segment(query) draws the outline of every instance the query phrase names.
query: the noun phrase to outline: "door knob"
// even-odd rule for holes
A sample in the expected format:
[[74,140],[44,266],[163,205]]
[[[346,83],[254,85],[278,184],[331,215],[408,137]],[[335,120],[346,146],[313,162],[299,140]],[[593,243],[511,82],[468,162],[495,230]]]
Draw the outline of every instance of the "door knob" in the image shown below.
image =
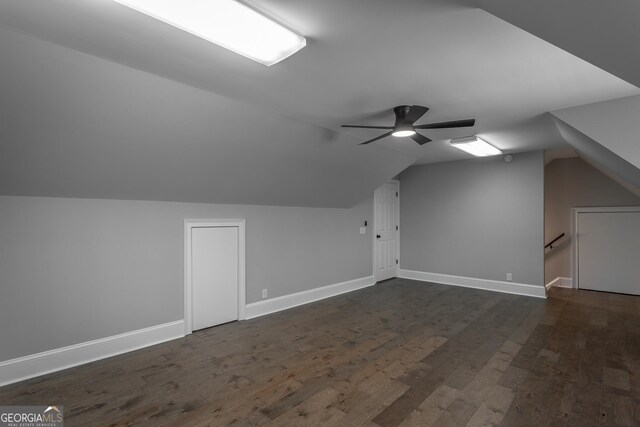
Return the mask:
[[380,235],[376,235],[376,238],[379,239],[382,237]]

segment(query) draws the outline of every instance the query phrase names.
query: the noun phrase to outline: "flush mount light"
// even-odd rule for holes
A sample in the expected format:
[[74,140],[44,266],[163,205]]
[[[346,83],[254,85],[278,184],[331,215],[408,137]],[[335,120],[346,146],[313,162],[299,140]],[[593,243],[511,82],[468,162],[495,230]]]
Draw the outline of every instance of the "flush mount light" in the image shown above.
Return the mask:
[[268,66],[279,62],[306,46],[306,39],[244,4],[231,0],[114,0],[117,2],[230,50]]
[[484,157],[502,154],[502,151],[476,136],[466,137],[466,138],[453,139],[449,142],[453,147],[457,148],[470,154],[477,157]]

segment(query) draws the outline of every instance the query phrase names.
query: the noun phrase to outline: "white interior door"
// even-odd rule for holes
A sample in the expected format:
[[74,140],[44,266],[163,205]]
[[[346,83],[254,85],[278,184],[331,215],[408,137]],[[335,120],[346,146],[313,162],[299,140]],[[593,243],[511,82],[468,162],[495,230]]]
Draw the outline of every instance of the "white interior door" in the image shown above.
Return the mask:
[[640,295],[640,209],[639,211],[601,212],[579,212],[577,218],[577,263],[578,287],[584,289]]
[[375,260],[374,264],[376,281],[380,281],[392,278],[397,276],[398,258],[397,250],[398,238],[398,184],[394,182],[385,184],[376,190],[374,196],[374,216]]
[[238,252],[239,244],[239,227],[204,227],[192,228],[191,244],[192,276],[192,329],[197,330],[236,320],[238,320],[239,258]]

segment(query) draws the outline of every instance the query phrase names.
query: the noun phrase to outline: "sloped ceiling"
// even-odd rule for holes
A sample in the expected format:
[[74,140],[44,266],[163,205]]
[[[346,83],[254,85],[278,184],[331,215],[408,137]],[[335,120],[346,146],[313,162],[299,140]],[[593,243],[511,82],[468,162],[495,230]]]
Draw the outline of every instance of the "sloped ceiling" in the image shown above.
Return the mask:
[[383,147],[360,151],[354,138],[136,70],[0,28],[0,52],[12,59],[0,66],[0,118],[0,194],[228,203],[341,207],[349,207],[370,195],[377,186],[411,164],[413,159]]
[[554,111],[551,113],[555,116],[599,143],[612,152],[638,168],[640,168],[640,96],[634,96],[590,104]]
[[[561,146],[564,142],[547,111],[639,94],[638,88],[474,6],[469,1],[381,0],[264,0],[256,3],[309,38],[308,46],[284,62],[268,68],[108,0],[53,0],[38,2],[13,0],[0,3],[0,38],[2,114],[12,120],[0,130],[0,193],[315,206],[350,206],[370,194],[374,188],[415,161],[422,163],[468,158],[448,145],[448,139],[477,133],[509,153]],[[340,129],[341,123],[389,124],[393,119],[391,107],[401,104],[421,104],[432,107],[424,122],[476,117],[478,126],[471,129],[430,131],[433,142],[421,148],[409,140],[389,138],[362,148],[356,143],[376,135],[373,131]]]
[[[487,11],[635,85],[640,87],[640,58],[636,53],[640,36],[640,2],[629,0],[606,2],[595,0],[565,0],[534,2],[523,0],[476,0],[476,4]],[[572,146],[581,157],[631,191],[640,194],[640,110],[640,96],[635,95],[551,111],[561,136]]]
[[499,17],[635,85],[640,87],[640,58],[637,52],[640,39],[640,2],[633,0],[602,1],[598,0],[552,0],[541,1],[519,0],[475,0],[478,6]]
[[613,180],[634,194],[640,197],[640,169],[615,153],[605,148],[602,144],[586,135],[559,118],[554,117],[554,121],[559,131],[568,144],[577,152],[580,157]]
[[629,190],[640,196],[640,120],[640,95],[591,104],[555,111],[551,113],[555,118],[555,122],[562,136],[578,153],[583,158],[601,171]]

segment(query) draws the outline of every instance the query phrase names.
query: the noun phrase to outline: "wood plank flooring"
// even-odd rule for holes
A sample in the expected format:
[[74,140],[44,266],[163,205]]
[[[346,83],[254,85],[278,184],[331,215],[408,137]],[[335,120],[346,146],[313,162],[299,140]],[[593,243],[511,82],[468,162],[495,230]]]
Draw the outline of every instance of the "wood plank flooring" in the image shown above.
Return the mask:
[[640,297],[554,288],[547,300],[396,279],[366,289],[250,321],[237,322],[195,333],[189,337],[1,388],[0,405],[64,404],[66,426],[142,425],[211,426],[432,426],[640,426]]

